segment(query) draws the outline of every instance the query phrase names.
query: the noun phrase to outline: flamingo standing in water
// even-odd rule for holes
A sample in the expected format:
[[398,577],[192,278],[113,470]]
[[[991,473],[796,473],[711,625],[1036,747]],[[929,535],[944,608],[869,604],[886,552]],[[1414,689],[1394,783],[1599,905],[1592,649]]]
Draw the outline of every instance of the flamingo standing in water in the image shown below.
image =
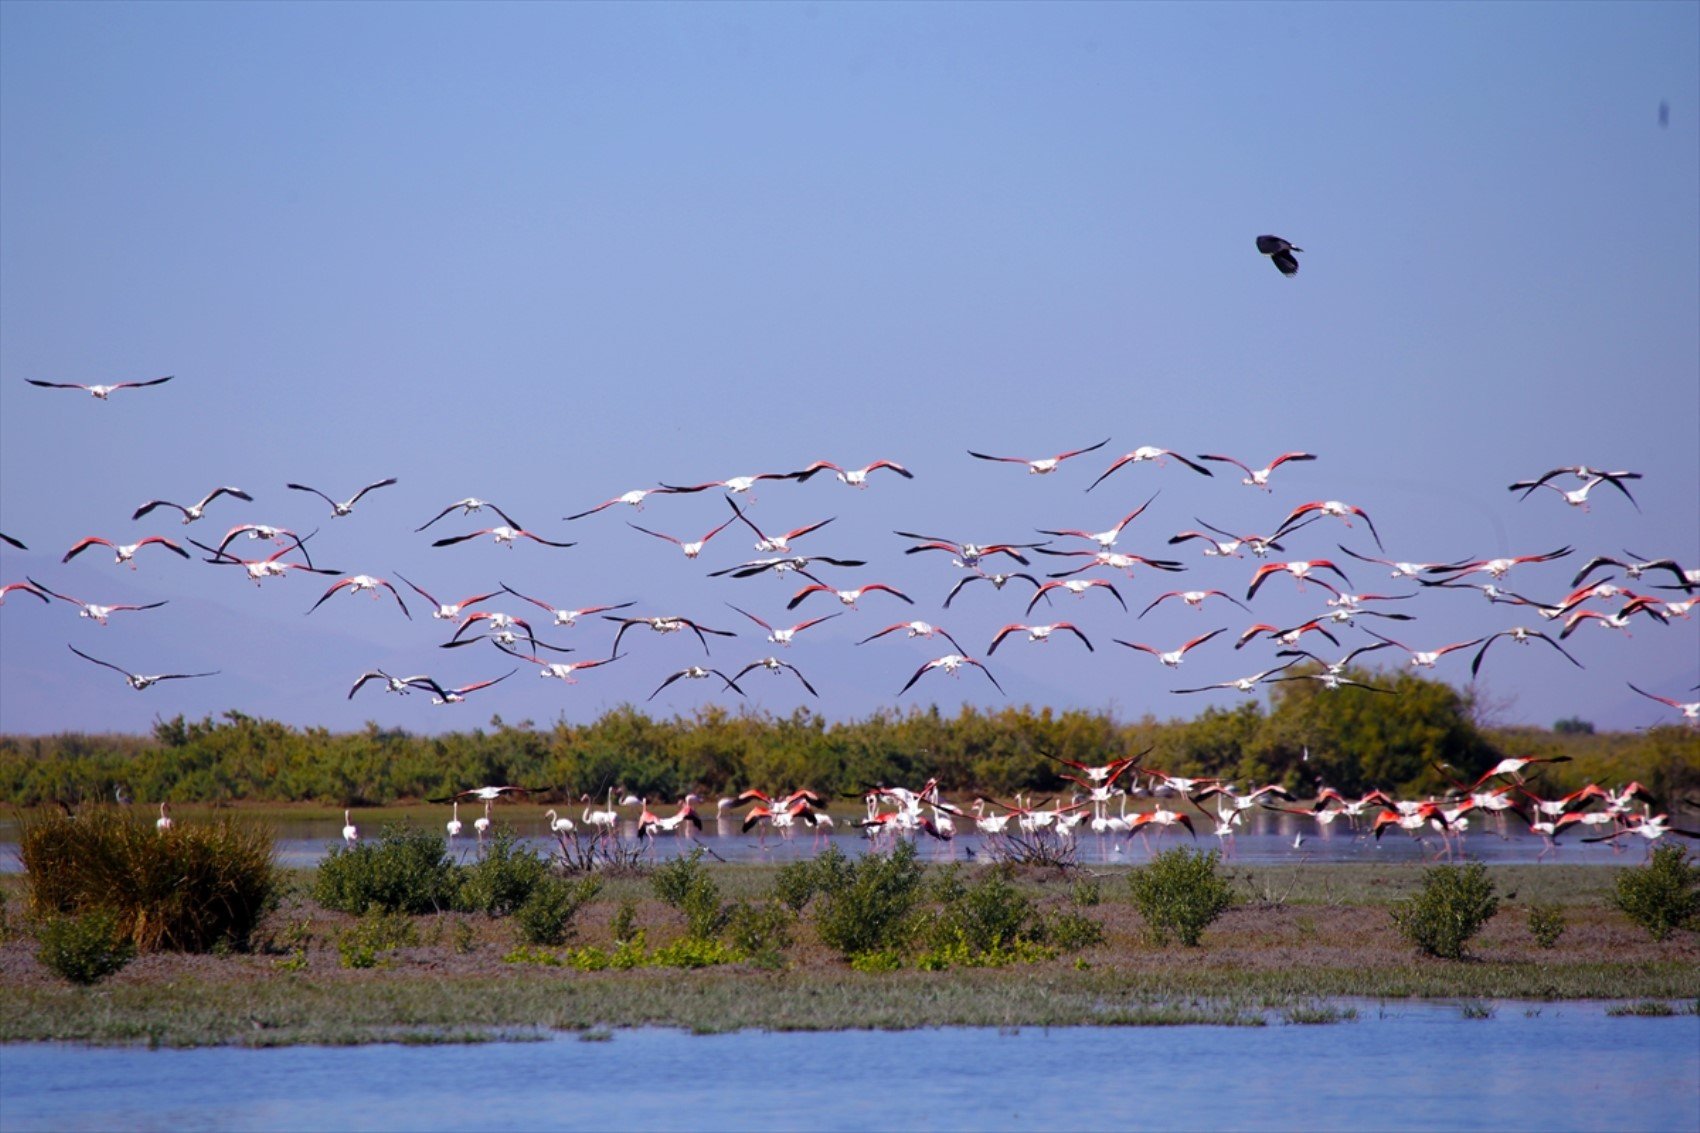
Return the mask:
[[477,839],[481,847],[485,837],[491,826],[491,817],[490,817],[492,801],[487,799],[485,803],[485,813],[474,821],[474,825]]
[[352,822],[349,809],[345,809],[345,824],[341,832],[342,837],[348,846],[353,846],[358,842],[359,832],[357,828]]
[[171,830],[173,826],[173,821],[169,814],[169,803],[162,801],[160,805],[160,814],[155,824],[157,831],[163,834]]
[[452,818],[446,825],[447,835],[451,841],[461,833],[463,825],[458,818],[458,800],[452,800]]

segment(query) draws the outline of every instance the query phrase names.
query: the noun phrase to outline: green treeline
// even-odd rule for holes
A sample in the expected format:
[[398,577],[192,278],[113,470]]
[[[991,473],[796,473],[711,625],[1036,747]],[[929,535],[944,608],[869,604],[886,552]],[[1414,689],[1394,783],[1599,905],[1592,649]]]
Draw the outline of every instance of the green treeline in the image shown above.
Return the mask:
[[1307,796],[1321,783],[1351,794],[1377,786],[1408,794],[1438,792],[1450,785],[1435,764],[1449,764],[1459,779],[1473,779],[1503,756],[1568,754],[1573,762],[1546,766],[1539,789],[1551,795],[1594,781],[1613,786],[1637,779],[1661,798],[1700,792],[1700,734],[1676,725],[1635,733],[1595,734],[1583,729],[1484,729],[1474,724],[1471,699],[1449,685],[1408,674],[1358,674],[1394,694],[1325,689],[1310,681],[1275,685],[1268,708],[1251,699],[1231,708],[1209,708],[1191,720],[1119,722],[1102,713],[1010,707],[992,712],[885,711],[851,722],[831,723],[802,709],[786,718],[706,706],[691,716],[656,719],[625,705],[587,724],[509,725],[495,717],[487,729],[424,737],[376,727],[342,735],[226,712],[222,719],[161,721],[151,737],[70,734],[0,738],[0,796],[14,805],[110,800],[119,786],[139,801],[310,801],[340,805],[387,804],[487,784],[550,786],[566,799],[615,787],[654,799],[676,799],[692,789],[707,797],[746,787],[852,792],[877,783],[917,785],[935,774],[946,790],[996,794],[1069,789],[1051,755],[1092,765],[1148,750],[1144,764],[1175,774],[1221,776],[1247,783],[1278,782]]

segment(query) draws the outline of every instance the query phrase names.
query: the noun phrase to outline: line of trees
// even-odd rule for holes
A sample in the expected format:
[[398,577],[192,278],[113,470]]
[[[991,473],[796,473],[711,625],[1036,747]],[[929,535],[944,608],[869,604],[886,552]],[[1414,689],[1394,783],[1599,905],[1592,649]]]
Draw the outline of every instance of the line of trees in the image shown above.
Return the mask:
[[484,729],[428,737],[369,726],[352,734],[293,727],[230,710],[218,719],[159,721],[152,736],[62,734],[42,737],[0,737],[0,795],[14,806],[111,800],[120,788],[136,800],[320,802],[341,805],[386,804],[487,784],[547,785],[565,800],[615,787],[654,799],[673,800],[692,790],[708,797],[746,787],[854,792],[876,783],[916,785],[935,775],[947,791],[1009,794],[1070,789],[1053,757],[1095,764],[1145,751],[1144,764],[1176,774],[1221,776],[1245,783],[1276,782],[1307,796],[1323,783],[1350,794],[1376,787],[1423,795],[1475,777],[1505,755],[1571,755],[1570,763],[1547,765],[1540,789],[1552,795],[1593,780],[1611,786],[1637,779],[1660,797],[1700,794],[1700,733],[1676,725],[1629,733],[1479,727],[1468,693],[1410,674],[1353,674],[1391,690],[1391,695],[1294,682],[1273,685],[1268,708],[1250,698],[1231,708],[1209,708],[1191,720],[1119,722],[1104,713],[1036,708],[882,711],[860,720],[832,723],[803,709],[784,717],[708,706],[691,715],[657,720],[628,704],[587,724],[509,725],[497,717]]

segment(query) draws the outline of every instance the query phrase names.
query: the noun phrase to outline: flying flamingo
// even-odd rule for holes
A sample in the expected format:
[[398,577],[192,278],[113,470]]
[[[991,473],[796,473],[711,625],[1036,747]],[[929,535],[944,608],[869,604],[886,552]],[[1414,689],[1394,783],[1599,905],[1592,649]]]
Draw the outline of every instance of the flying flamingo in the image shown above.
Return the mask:
[[737,505],[734,499],[728,495],[726,499],[734,514],[734,518],[740,521],[758,536],[753,548],[760,553],[789,553],[790,542],[833,522],[833,517],[790,530],[781,535],[769,536],[753,523]]
[[1641,598],[1628,603],[1617,612],[1610,614],[1592,610],[1580,609],[1573,611],[1566,620],[1564,628],[1560,633],[1561,640],[1568,637],[1583,622],[1591,620],[1596,621],[1604,628],[1624,631],[1628,636],[1633,613],[1644,612],[1662,622],[1666,620],[1653,603],[1653,599]]
[[517,528],[522,527],[494,503],[474,497],[468,497],[449,505],[424,524],[415,529],[415,533],[422,532],[458,508],[464,517],[488,507],[500,516],[505,524]]
[[509,593],[551,613],[554,626],[574,626],[578,618],[602,612],[630,607],[635,603],[625,602],[616,604],[598,605],[576,609],[560,609],[536,598],[525,595],[502,582],[501,588]]
[[1032,595],[1024,613],[1030,614],[1041,597],[1047,597],[1050,591],[1061,588],[1067,590],[1079,598],[1092,588],[1101,587],[1107,590],[1117,601],[1126,612],[1127,605],[1112,583],[1103,579],[1075,580],[1077,579],[1059,580],[1051,579],[1040,585]]
[[736,636],[734,632],[712,629],[680,616],[620,617],[604,614],[604,619],[621,623],[621,628],[617,633],[609,655],[617,654],[619,642],[627,630],[635,626],[644,626],[655,632],[665,634],[679,631],[688,628],[697,635],[706,653],[709,652],[705,634],[713,634],[719,636]]
[[450,689],[445,688],[432,678],[428,677],[417,678],[411,682],[414,686],[431,690],[433,694],[433,703],[443,705],[463,702],[471,693],[501,682],[511,676],[515,670],[511,670],[500,677]]
[[1410,665],[1416,668],[1434,668],[1440,657],[1457,650],[1474,647],[1483,643],[1487,638],[1480,637],[1466,641],[1452,643],[1433,650],[1415,650],[1395,640],[1370,630],[1366,632],[1377,639],[1407,651]]
[[308,492],[317,495],[331,505],[333,517],[341,517],[349,515],[357,502],[368,492],[396,484],[398,479],[392,477],[368,485],[362,488],[347,500],[339,503],[318,489],[295,483],[286,483],[286,489]]
[[1243,462],[1230,456],[1215,454],[1201,454],[1198,459],[1229,463],[1239,467],[1246,475],[1242,481],[1245,485],[1260,488],[1266,492],[1271,491],[1268,481],[1273,471],[1283,463],[1316,460],[1316,455],[1307,452],[1293,451],[1279,455],[1263,468],[1254,470]]
[[1674,699],[1650,693],[1637,687],[1629,682],[1629,687],[1640,695],[1659,702],[1677,710],[1688,725],[1692,727],[1700,727],[1700,701],[1690,702],[1680,702]]
[[968,450],[969,455],[982,460],[1025,464],[1030,474],[1043,475],[1053,472],[1061,462],[1072,457],[1096,450],[1109,442],[1107,437],[1105,440],[1086,447],[1064,452],[1052,457],[1033,459],[989,455],[972,450]]
[[1522,772],[1524,768],[1534,764],[1570,762],[1573,757],[1566,755],[1547,757],[1509,757],[1501,760],[1483,774],[1469,787],[1470,791],[1478,790],[1490,779],[1501,776],[1510,776],[1516,783],[1521,784],[1525,782]]
[[650,695],[647,699],[653,700],[662,690],[681,678],[704,679],[710,676],[717,676],[725,682],[726,687],[742,696],[746,695],[733,679],[716,669],[692,665],[677,671],[666,678]]
[[1230,689],[1245,693],[1252,693],[1258,684],[1275,678],[1275,676],[1298,662],[1290,661],[1284,665],[1232,680],[1193,688],[1178,689],[1170,690],[1175,693],[1194,693],[1220,689]]
[[734,517],[726,520],[713,528],[698,540],[687,542],[676,537],[659,532],[628,522],[628,526],[650,536],[672,542],[680,548],[687,559],[695,559],[704,548],[707,542],[733,522]]
[[28,550],[27,546],[19,540],[3,532],[0,532],[0,541],[19,550]]
[[1308,502],[1295,507],[1276,529],[1275,539],[1295,529],[1294,525],[1308,516],[1329,516],[1343,519],[1347,526],[1352,526],[1351,516],[1361,518],[1370,531],[1379,549],[1385,550],[1370,517],[1362,508],[1336,500]]
[[936,635],[944,637],[958,652],[962,652],[962,647],[944,628],[924,621],[916,620],[905,622],[895,623],[875,632],[857,642],[858,646],[899,630],[904,630],[908,638],[931,638]]
[[547,546],[565,548],[577,545],[572,542],[560,542],[548,540],[529,531],[504,525],[499,525],[493,528],[483,529],[465,534],[443,538],[433,541],[432,547],[445,547],[486,535],[492,536],[495,544],[508,546],[511,551],[518,538],[524,537]]
[[386,692],[405,695],[411,692],[416,682],[422,682],[428,679],[423,674],[404,678],[395,677],[380,669],[374,669],[361,673],[347,693],[346,699],[350,699],[370,681],[381,680],[385,682]]
[[724,488],[730,495],[747,494],[759,481],[783,479],[798,479],[801,473],[762,473],[740,476],[688,486],[666,484],[662,486],[673,492],[684,494],[700,492],[710,488],[719,487]]
[[139,548],[152,544],[158,544],[184,558],[190,558],[189,554],[181,546],[166,538],[158,536],[146,537],[133,544],[121,545],[103,538],[90,536],[83,539],[73,546],[62,558],[61,563],[68,562],[89,547],[96,544],[106,546],[114,550],[116,563],[129,565],[132,570],[137,569],[133,559]]
[[730,680],[735,682],[753,669],[764,668],[777,675],[783,670],[788,670],[795,675],[809,693],[818,697],[818,692],[795,666],[776,657],[769,656],[744,665]]
[[349,594],[357,594],[363,591],[370,591],[374,600],[378,597],[377,591],[380,587],[389,591],[408,620],[412,620],[404,601],[391,583],[384,579],[355,573],[331,585],[306,613],[311,614],[338,590],[347,586]]
[[[259,586],[267,577],[283,577],[291,570],[300,570],[323,575],[335,575],[343,572],[328,568],[319,568],[312,566],[304,545],[305,540],[297,537],[294,546],[282,547],[263,560],[244,560],[225,551],[214,549],[192,539],[188,540],[192,545],[212,556],[204,561],[217,565],[237,565],[243,567],[248,578]],[[280,561],[283,556],[299,548],[308,562],[298,563]]]
[[1423,574],[1445,573],[1460,569],[1469,564],[1461,562],[1441,563],[1393,561],[1388,559],[1363,555],[1337,543],[1337,548],[1347,555],[1363,561],[1392,567],[1391,578],[1411,578],[1420,580],[1419,576]]
[[1089,492],[1105,479],[1125,465],[1132,463],[1154,462],[1160,466],[1165,463],[1165,458],[1172,458],[1196,472],[1207,477],[1214,475],[1209,469],[1172,450],[1149,446],[1142,446],[1116,459],[1085,491]]
[[836,596],[843,605],[854,608],[857,600],[865,594],[874,591],[888,592],[908,604],[913,604],[913,600],[892,586],[882,583],[874,583],[851,589],[839,590],[822,583],[816,582],[799,589],[787,603],[787,609],[794,609],[812,593],[827,593]]
[[1482,646],[1473,659],[1470,672],[1473,680],[1477,676],[1482,660],[1493,641],[1503,637],[1509,637],[1521,645],[1526,645],[1529,640],[1539,639],[1553,647],[1580,669],[1584,667],[1558,643],[1541,631],[1519,626],[1512,629],[1491,634],[1483,640]]
[[514,785],[488,785],[451,793],[447,796],[428,798],[427,802],[437,804],[446,801],[452,802],[469,799],[476,799],[488,803],[492,803],[510,795],[517,796],[546,792],[552,788],[538,787],[534,788]]
[[1148,500],[1122,518],[1116,525],[1104,531],[1092,532],[1076,529],[1066,529],[1054,530],[1040,529],[1040,533],[1060,537],[1070,536],[1086,539],[1097,543],[1101,550],[1107,551],[1113,548],[1126,526],[1140,515],[1160,493],[1154,493]]
[[123,389],[156,386],[172,380],[174,374],[154,379],[122,382],[109,385],[89,385],[77,383],[50,382],[36,379],[24,379],[31,385],[47,388],[79,389],[85,391],[95,398],[103,401],[108,399],[110,393]]
[[[449,644],[463,643],[463,634],[474,625],[481,622],[485,623],[484,628],[492,631],[498,645],[511,645],[517,643],[517,636],[512,632],[515,627],[524,631],[534,651],[538,648],[539,644],[529,623],[522,619],[497,611],[476,611],[465,616],[457,626]],[[469,637],[466,642],[477,640]]]
[[728,602],[729,606],[767,631],[767,642],[788,648],[796,634],[812,626],[843,615],[842,611],[806,620],[783,629],[777,629],[764,620]]
[[235,487],[221,486],[213,490],[196,503],[187,506],[160,499],[151,500],[137,508],[132,516],[133,520],[139,519],[159,507],[169,507],[180,511],[184,516],[182,523],[187,524],[201,519],[207,506],[221,495],[228,495],[251,502],[252,498],[249,494]]
[[[1587,510],[1589,492],[1600,483],[1609,482],[1622,493],[1640,510],[1624,481],[1643,478],[1641,473],[1626,471],[1605,471],[1580,465],[1553,469],[1534,479],[1515,482],[1509,486],[1509,490],[1522,492],[1520,499],[1526,499],[1537,487],[1546,487],[1559,493],[1569,505]],[[1567,472],[1586,483],[1574,491],[1566,491],[1549,482],[1554,478]]]
[[842,567],[858,567],[866,565],[865,561],[824,556],[787,555],[747,561],[733,566],[709,572],[708,576],[716,578],[727,576],[737,579],[744,579],[768,572],[779,574],[794,571],[813,579],[806,568],[816,563],[822,563]]
[[1171,546],[1192,539],[1202,540],[1208,545],[1203,552],[1206,557],[1224,557],[1243,558],[1242,548],[1249,550],[1258,558],[1265,558],[1270,550],[1283,551],[1283,547],[1271,536],[1267,537],[1254,534],[1238,535],[1213,526],[1195,516],[1195,521],[1212,534],[1191,530],[1179,532],[1167,541]]
[[549,662],[535,655],[518,653],[498,644],[498,648],[514,656],[540,666],[539,675],[546,679],[558,679],[567,684],[577,684],[576,673],[581,670],[600,666],[619,659],[619,654],[605,658],[567,663]]
[[868,477],[871,472],[883,468],[888,469],[907,479],[913,479],[913,474],[897,462],[881,459],[873,462],[859,469],[847,470],[832,462],[823,460],[815,462],[793,476],[800,483],[805,482],[819,472],[828,469],[833,471],[840,482],[855,488],[864,489],[868,483]]
[[[994,589],[1001,590],[1011,579],[1019,579],[1031,583],[1037,590],[1041,585],[1038,579],[1027,573],[987,573],[976,568],[975,572],[959,580],[948,593],[943,603],[943,608],[948,609],[952,601],[967,583],[979,580],[992,582]],[[1047,595],[1046,602],[1050,602]]]
[[599,512],[609,507],[619,504],[624,504],[641,511],[645,500],[651,494],[672,494],[676,489],[662,487],[632,490],[611,498],[589,509],[563,517],[567,521],[573,521]]
[[396,571],[397,577],[434,607],[432,618],[440,620],[455,620],[459,618],[463,610],[488,600],[502,591],[489,592],[467,598],[457,603],[442,603],[418,585]]
[[1254,574],[1247,593],[1247,602],[1251,599],[1266,578],[1277,572],[1285,571],[1295,578],[1301,590],[1305,582],[1315,582],[1338,595],[1339,591],[1319,579],[1311,577],[1311,572],[1317,569],[1327,569],[1340,576],[1348,586],[1353,585],[1337,565],[1326,559],[1306,561],[1272,562],[1261,565]]
[[1312,619],[1304,623],[1287,629],[1280,629],[1266,623],[1254,624],[1241,633],[1234,647],[1238,651],[1262,632],[1268,639],[1285,646],[1292,646],[1298,644],[1306,632],[1316,632],[1327,638],[1332,644],[1339,645],[1338,639],[1323,626],[1320,619]]
[[263,524],[240,524],[231,528],[220,541],[216,549],[219,553],[226,551],[230,542],[240,535],[246,533],[251,540],[266,540],[278,544],[284,543],[286,539],[298,540],[296,533],[286,528]]
[[161,681],[175,679],[185,679],[218,675],[217,671],[202,673],[176,674],[176,673],[149,675],[135,674],[110,663],[97,659],[84,653],[72,646],[67,645],[71,651],[86,660],[118,672],[125,677],[126,682],[134,689],[139,691]]
[[1182,664],[1186,652],[1225,631],[1225,626],[1193,638],[1174,650],[1164,651],[1147,644],[1131,642],[1120,639],[1113,639],[1118,643],[1130,648],[1152,654],[1164,667],[1177,668]]
[[1187,606],[1200,611],[1206,598],[1214,596],[1222,597],[1250,613],[1249,607],[1221,590],[1210,589],[1208,590],[1170,591],[1160,595],[1144,608],[1138,616],[1142,618],[1160,603],[1170,598],[1180,598]]
[[1446,574],[1446,581],[1455,581],[1472,573],[1485,572],[1496,580],[1502,580],[1514,566],[1524,563],[1534,563],[1552,561],[1569,555],[1574,550],[1569,545],[1553,551],[1536,555],[1512,556],[1468,562],[1438,569],[1431,568],[1429,573]]
[[1058,557],[1088,557],[1092,560],[1072,569],[1050,573],[1046,576],[1053,579],[1069,577],[1097,567],[1103,567],[1123,571],[1129,578],[1133,578],[1133,568],[1139,564],[1155,570],[1173,572],[1185,571],[1185,567],[1177,561],[1151,559],[1138,555],[1105,550],[1091,551],[1082,550],[1062,551],[1038,548],[1040,553]]
[[46,603],[51,604],[48,595],[29,582],[13,582],[0,587],[0,605],[4,605],[5,595],[15,590],[29,593]]
[[1090,641],[1082,631],[1071,622],[1062,621],[1043,625],[1028,625],[1016,623],[1009,623],[1000,628],[986,651],[987,656],[991,656],[1007,635],[1017,632],[1026,632],[1029,642],[1046,643],[1055,631],[1064,630],[1074,634],[1085,646],[1090,651],[1095,651]]
[[[99,605],[54,592],[32,578],[28,578],[28,585],[49,596],[79,607],[79,617],[91,619],[101,626],[105,626],[110,615],[116,612],[155,609],[168,603],[164,600],[143,605],[118,604],[114,605]],[[13,588],[22,584],[12,584]]]
[[1342,675],[1355,658],[1361,654],[1391,647],[1393,643],[1386,641],[1380,641],[1375,644],[1360,646],[1353,649],[1337,661],[1329,661],[1307,650],[1290,648],[1278,651],[1276,656],[1289,656],[1306,658],[1322,666],[1325,672]]
[[959,541],[907,532],[895,531],[898,536],[920,540],[919,545],[906,549],[905,554],[912,554],[932,550],[945,551],[953,555],[953,565],[966,569],[976,569],[981,560],[995,554],[1003,554],[1024,565],[1030,565],[1028,559],[1018,552],[1022,550],[1033,549],[1041,544],[1021,544],[1005,543],[981,544]]
[[1004,691],[989,670],[978,660],[959,654],[948,654],[925,663],[916,670],[897,695],[900,696],[916,683],[925,672],[937,669],[954,676],[962,665],[971,665],[982,671],[998,690],[1001,695]]

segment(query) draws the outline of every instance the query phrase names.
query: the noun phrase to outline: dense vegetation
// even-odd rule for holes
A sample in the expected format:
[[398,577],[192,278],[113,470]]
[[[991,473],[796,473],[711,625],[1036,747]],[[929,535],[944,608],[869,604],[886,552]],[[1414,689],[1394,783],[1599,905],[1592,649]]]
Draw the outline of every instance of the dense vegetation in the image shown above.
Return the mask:
[[160,721],[151,737],[70,734],[0,738],[0,796],[21,805],[109,800],[121,785],[138,800],[315,802],[356,805],[422,798],[488,782],[552,786],[566,798],[615,786],[656,799],[739,788],[807,785],[824,792],[854,791],[874,782],[918,783],[935,774],[948,791],[1058,790],[1063,767],[1045,755],[1092,763],[1151,749],[1145,764],[1178,774],[1226,776],[1249,782],[1275,781],[1309,794],[1320,782],[1350,793],[1374,787],[1423,794],[1446,787],[1440,762],[1471,778],[1505,755],[1571,755],[1574,762],[1547,767],[1543,779],[1555,790],[1637,779],[1661,798],[1700,790],[1700,734],[1676,725],[1629,734],[1598,734],[1573,728],[1495,730],[1478,726],[1471,698],[1446,684],[1407,674],[1360,673],[1396,695],[1324,690],[1307,681],[1276,686],[1268,708],[1250,699],[1231,708],[1209,708],[1191,720],[1119,722],[1103,713],[1012,707],[986,713],[966,706],[952,717],[935,710],[883,711],[860,720],[832,723],[803,709],[785,718],[708,706],[687,717],[656,719],[625,705],[588,724],[510,725],[495,717],[487,729],[425,737],[375,727],[342,735],[226,712],[222,719]]

